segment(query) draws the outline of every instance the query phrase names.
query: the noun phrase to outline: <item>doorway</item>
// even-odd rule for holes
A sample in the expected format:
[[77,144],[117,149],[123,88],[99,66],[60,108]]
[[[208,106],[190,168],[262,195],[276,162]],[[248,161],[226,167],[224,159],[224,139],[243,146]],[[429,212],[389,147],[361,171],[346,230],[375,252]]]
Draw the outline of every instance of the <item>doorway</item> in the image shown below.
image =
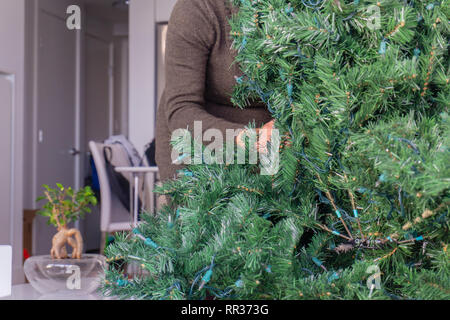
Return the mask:
[[[128,138],[128,64],[128,20],[128,6],[127,1],[97,0],[86,0],[85,55],[85,110],[84,114],[85,126],[85,134],[83,139],[84,157],[84,172],[83,176],[85,185],[91,185],[94,189],[98,186],[92,181],[93,175],[93,163],[88,146],[89,141],[102,142],[112,135],[123,135]],[[98,253],[100,249],[101,238],[100,225],[100,206],[98,206],[79,223],[84,236],[86,252]]]

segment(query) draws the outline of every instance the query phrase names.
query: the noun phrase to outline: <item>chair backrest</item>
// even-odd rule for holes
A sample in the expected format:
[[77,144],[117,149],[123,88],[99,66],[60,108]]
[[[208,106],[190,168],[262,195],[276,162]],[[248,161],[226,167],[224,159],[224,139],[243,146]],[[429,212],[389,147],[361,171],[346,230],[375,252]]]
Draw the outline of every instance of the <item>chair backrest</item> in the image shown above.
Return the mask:
[[[89,141],[89,148],[93,157],[100,185],[101,209],[100,227],[102,231],[106,231],[111,223],[112,198],[116,196],[112,193],[105,165],[105,161],[103,151],[106,144]],[[120,145],[108,145],[106,146],[111,147],[113,155],[111,161],[112,164],[117,167],[126,167],[131,165],[128,157]],[[130,175],[123,175],[129,180],[131,180]]]

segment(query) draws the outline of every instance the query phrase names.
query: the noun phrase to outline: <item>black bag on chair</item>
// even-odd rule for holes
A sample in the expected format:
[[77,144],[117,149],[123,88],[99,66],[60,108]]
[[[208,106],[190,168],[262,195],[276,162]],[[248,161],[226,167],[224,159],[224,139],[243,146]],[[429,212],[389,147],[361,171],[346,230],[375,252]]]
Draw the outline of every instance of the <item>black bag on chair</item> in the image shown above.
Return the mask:
[[153,140],[150,144],[146,145],[145,149],[144,154],[147,159],[148,165],[151,166],[157,166],[155,158],[156,143],[154,138]]
[[[111,147],[105,146],[103,150],[106,171],[110,185],[111,191],[114,194],[118,197],[120,201],[127,210],[130,211],[130,184],[128,180],[119,172],[115,171],[115,166],[111,164],[113,153]],[[140,212],[142,205],[140,200],[138,196],[138,213]]]

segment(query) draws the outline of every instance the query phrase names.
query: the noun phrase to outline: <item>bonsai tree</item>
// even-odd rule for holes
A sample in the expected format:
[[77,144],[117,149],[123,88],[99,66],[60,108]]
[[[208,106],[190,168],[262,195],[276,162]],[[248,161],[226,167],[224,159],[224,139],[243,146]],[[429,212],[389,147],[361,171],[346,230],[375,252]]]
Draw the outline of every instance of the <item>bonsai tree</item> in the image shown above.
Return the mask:
[[54,259],[64,259],[68,257],[65,244],[69,244],[73,249],[71,259],[81,259],[81,254],[83,247],[83,240],[80,232],[77,228],[68,229],[68,224],[84,217],[85,213],[92,212],[88,205],[97,205],[97,200],[91,188],[86,187],[76,192],[71,188],[66,188],[57,182],[57,188],[53,189],[46,185],[42,185],[45,189],[43,196],[39,197],[36,201],[48,200],[38,213],[40,216],[49,217],[48,224],[56,227],[58,231],[52,239],[51,257]]

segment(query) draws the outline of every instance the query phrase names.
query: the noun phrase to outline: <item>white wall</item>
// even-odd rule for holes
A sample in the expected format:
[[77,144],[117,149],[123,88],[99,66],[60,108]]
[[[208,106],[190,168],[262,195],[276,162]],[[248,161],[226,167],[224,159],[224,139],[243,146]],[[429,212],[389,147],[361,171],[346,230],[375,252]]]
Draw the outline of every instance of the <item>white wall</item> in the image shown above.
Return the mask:
[[113,134],[118,135],[122,134],[128,137],[128,120],[129,86],[129,48],[128,35],[126,36],[115,36],[114,39],[114,123]]
[[113,89],[111,81],[113,80],[113,48],[112,25],[90,17],[86,17],[87,24],[85,32],[85,64],[83,67],[85,71],[85,75],[83,85],[85,88],[85,102],[86,108],[84,117],[85,119],[85,138],[83,150],[88,151],[88,142],[92,140],[95,141],[102,141],[108,138],[112,134],[113,107],[114,102],[112,97]]
[[25,27],[25,0],[2,0],[0,4],[0,107],[1,114],[0,119],[0,132],[2,141],[0,145],[1,150],[0,163],[0,244],[13,245],[13,284],[24,282],[22,267],[22,225],[23,209],[22,205],[23,197],[23,155],[24,97]]
[[130,27],[129,31],[130,35],[130,64],[129,131],[129,138],[139,151],[143,152],[144,146],[152,140],[155,136],[156,92],[156,54],[155,50],[156,38],[156,22],[168,22],[172,10],[177,0],[157,0],[153,1],[145,0],[134,0],[130,2]]

